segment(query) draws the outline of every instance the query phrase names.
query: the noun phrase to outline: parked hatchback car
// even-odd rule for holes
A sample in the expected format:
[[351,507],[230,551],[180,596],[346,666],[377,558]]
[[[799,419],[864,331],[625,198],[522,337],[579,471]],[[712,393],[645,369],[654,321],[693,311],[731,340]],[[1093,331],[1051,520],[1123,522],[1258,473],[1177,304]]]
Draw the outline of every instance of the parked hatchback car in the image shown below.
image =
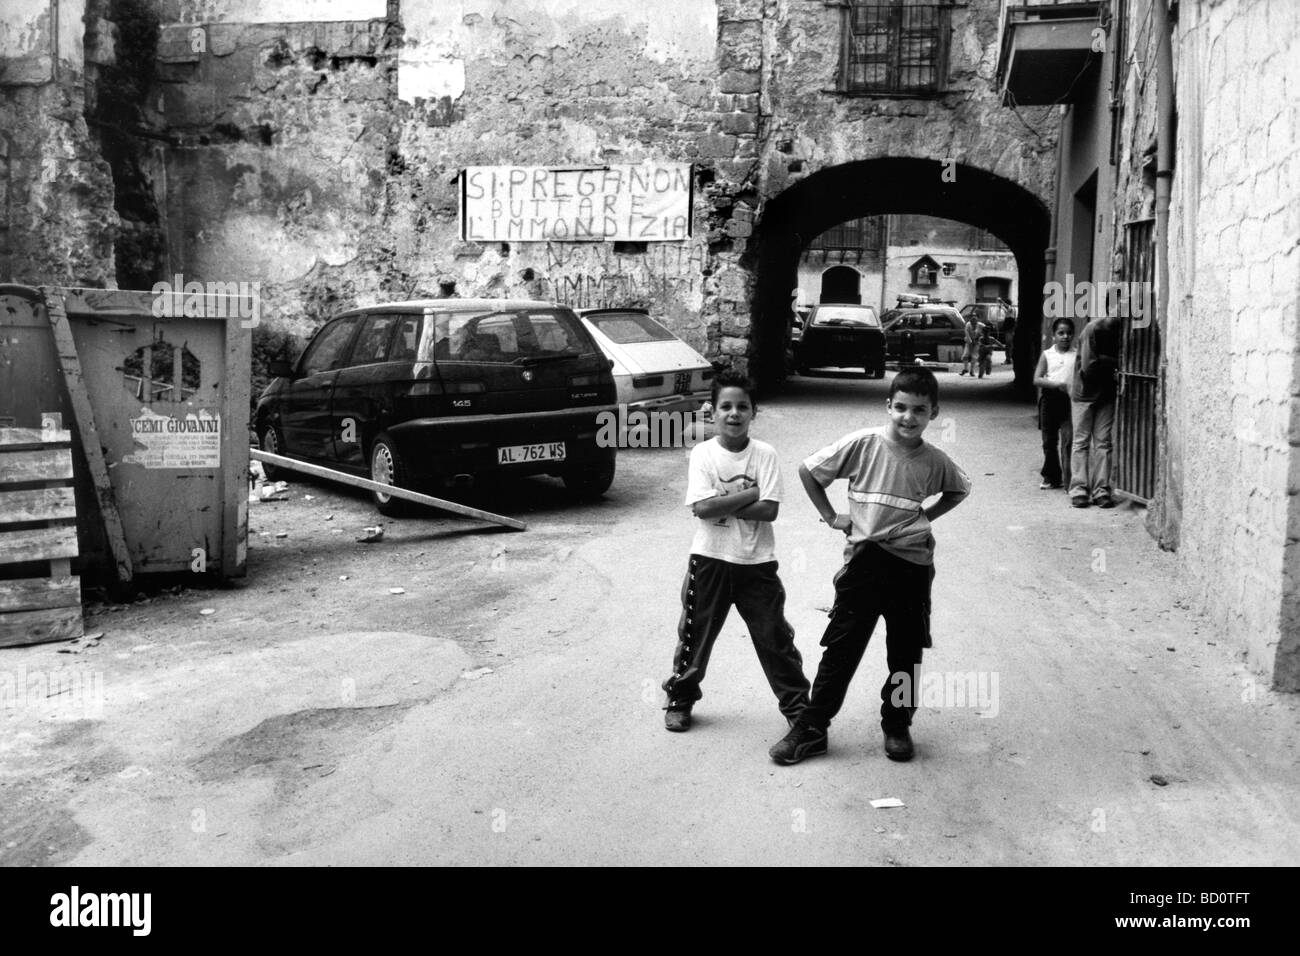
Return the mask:
[[714,371],[709,361],[650,316],[647,310],[631,308],[579,309],[578,315],[613,363],[613,373],[619,403],[628,406],[629,411],[696,411],[709,399]]
[[[569,489],[583,496],[600,496],[613,483],[616,449],[597,446],[598,414],[613,411],[616,394],[609,361],[572,310],[547,302],[518,300],[438,299],[394,303],[350,310],[321,327],[296,363],[275,363],[270,371],[278,377],[262,392],[253,417],[261,449],[407,488],[465,486],[489,477],[547,474],[561,477]],[[388,494],[372,493],[382,514],[401,513],[404,503]]]
[[814,307],[802,327],[797,341],[793,343],[795,366],[799,373],[805,375],[814,367],[854,368],[861,367],[871,377],[883,378],[885,370],[885,343],[883,330],[875,309],[871,306],[851,304],[821,304]]
[[918,307],[889,310],[883,318],[887,353],[905,361],[918,357],[929,356],[939,360],[943,355],[944,347],[964,348],[964,326],[960,314],[951,307],[934,304],[927,304]]

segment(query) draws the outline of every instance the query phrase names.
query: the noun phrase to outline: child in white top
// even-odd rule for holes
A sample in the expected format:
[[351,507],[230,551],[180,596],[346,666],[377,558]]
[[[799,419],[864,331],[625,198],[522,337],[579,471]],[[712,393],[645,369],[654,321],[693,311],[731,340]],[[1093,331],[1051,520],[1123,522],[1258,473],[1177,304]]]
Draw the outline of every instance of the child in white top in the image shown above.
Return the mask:
[[747,626],[761,664],[783,714],[792,722],[808,703],[809,683],[802,670],[802,659],[794,644],[794,632],[784,615],[785,591],[777,573],[773,527],[783,495],[777,454],[769,444],[748,437],[756,410],[751,382],[737,373],[724,371],[714,381],[713,402],[717,436],[691,449],[686,502],[697,519],[687,574],[682,587],[682,608],[672,674],[662,685],[667,695],[665,726],[670,731],[685,731],[691,726],[693,705],[702,695],[700,688],[714,643],[732,606],[736,607]]
[[1053,324],[1053,345],[1041,354],[1034,374],[1034,384],[1041,389],[1038,409],[1044,459],[1040,489],[1060,489],[1069,485],[1071,448],[1073,435],[1069,389],[1074,374],[1077,352],[1072,348],[1075,326],[1070,318],[1058,318]]

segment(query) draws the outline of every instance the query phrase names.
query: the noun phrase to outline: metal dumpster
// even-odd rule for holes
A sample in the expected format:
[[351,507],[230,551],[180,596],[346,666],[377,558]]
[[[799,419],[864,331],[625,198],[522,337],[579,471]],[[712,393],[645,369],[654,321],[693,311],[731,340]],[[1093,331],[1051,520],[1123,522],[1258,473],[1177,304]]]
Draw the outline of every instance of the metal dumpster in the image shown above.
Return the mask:
[[134,573],[194,571],[231,579],[245,574],[247,549],[248,435],[251,339],[248,303],[234,295],[166,293],[0,285],[0,426],[40,428],[42,412],[58,411],[72,433],[79,555],[74,563],[83,575],[128,581]]

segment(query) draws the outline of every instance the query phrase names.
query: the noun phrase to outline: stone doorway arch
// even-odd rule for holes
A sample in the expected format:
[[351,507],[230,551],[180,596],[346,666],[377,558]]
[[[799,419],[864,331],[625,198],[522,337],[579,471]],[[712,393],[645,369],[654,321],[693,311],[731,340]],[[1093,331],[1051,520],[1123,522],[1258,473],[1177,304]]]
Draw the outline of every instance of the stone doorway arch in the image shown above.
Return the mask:
[[741,263],[753,276],[749,368],[761,388],[779,384],[784,374],[784,354],[789,334],[791,302],[789,290],[796,286],[800,252],[812,238],[840,222],[867,216],[910,213],[953,219],[989,230],[1010,248],[1017,261],[1020,318],[1015,346],[1015,382],[1028,390],[1039,345],[1045,265],[1050,231],[1050,211],[1039,198],[1020,184],[974,166],[911,158],[881,158],[844,163],[814,172],[764,202],[757,211],[752,240]]
[[847,266],[834,266],[824,271],[821,276],[821,291],[819,301],[823,303],[842,303],[861,304],[861,275],[857,270]]

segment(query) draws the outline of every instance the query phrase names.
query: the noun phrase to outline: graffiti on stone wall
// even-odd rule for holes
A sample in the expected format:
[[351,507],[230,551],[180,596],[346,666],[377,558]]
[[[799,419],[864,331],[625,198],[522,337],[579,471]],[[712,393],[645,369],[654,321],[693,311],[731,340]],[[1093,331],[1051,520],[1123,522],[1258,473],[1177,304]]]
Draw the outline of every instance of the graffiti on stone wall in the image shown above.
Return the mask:
[[702,299],[705,250],[702,244],[649,244],[645,253],[615,253],[611,245],[583,246],[567,243],[547,243],[545,275],[538,279],[546,288],[550,298],[574,308],[595,308],[640,305],[677,301],[697,310]]
[[689,238],[691,219],[691,165],[679,163],[649,163],[640,165],[616,165],[587,169],[536,167],[469,167],[463,172],[461,200],[461,238],[476,241],[678,241]]

